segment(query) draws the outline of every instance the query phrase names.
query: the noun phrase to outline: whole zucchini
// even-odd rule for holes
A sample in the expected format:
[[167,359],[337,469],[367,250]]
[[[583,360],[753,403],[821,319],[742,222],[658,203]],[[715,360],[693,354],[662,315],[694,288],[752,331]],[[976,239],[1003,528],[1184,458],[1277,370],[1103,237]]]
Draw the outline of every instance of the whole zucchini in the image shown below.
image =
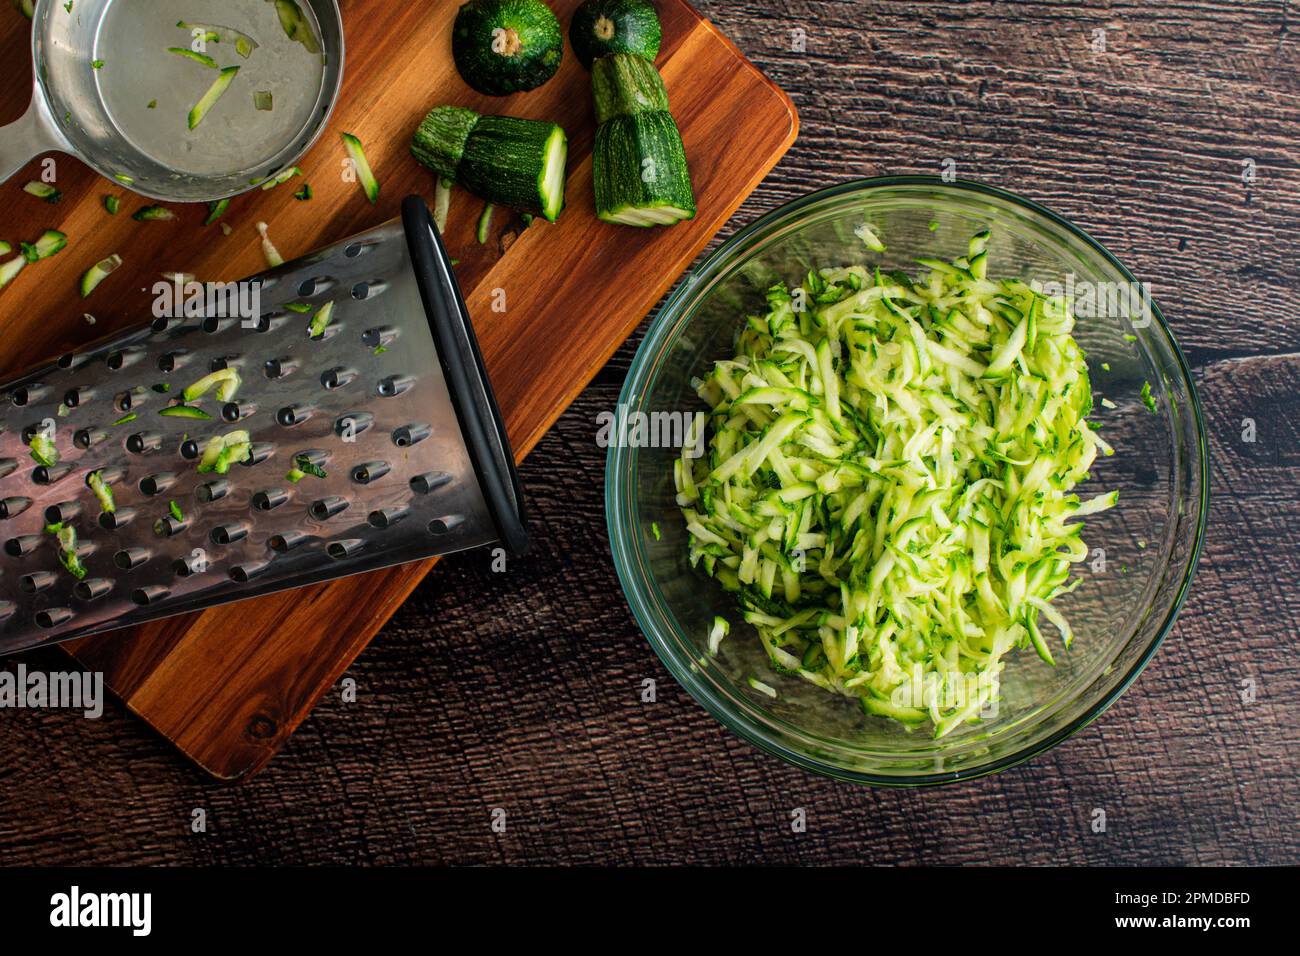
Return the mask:
[[414,134],[410,150],[421,164],[493,204],[505,206],[541,216],[554,223],[563,207],[568,140],[563,129],[554,123],[503,116],[480,115],[469,109],[446,106],[432,109]]
[[459,73],[472,88],[488,95],[504,95],[536,88],[552,78],[560,66],[563,50],[561,30],[556,16],[542,0],[470,0],[460,8],[454,23],[452,37],[452,52]]
[[637,226],[670,225],[695,216],[696,206],[681,134],[669,110],[663,80],[651,62],[634,54],[621,53],[599,58],[592,65],[593,97],[598,125],[593,151],[593,178],[597,216],[607,222]]
[[616,53],[634,53],[652,62],[658,54],[661,41],[661,25],[653,4],[645,0],[586,0],[575,13],[570,27],[570,40],[575,53],[585,68],[591,69],[593,61],[600,57]]

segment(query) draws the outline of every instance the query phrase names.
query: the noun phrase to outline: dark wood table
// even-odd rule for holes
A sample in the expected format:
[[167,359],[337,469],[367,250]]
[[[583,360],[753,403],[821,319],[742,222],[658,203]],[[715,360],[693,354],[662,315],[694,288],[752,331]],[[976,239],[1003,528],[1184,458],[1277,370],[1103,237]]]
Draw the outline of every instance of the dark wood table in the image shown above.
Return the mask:
[[[595,445],[596,414],[613,407],[637,339],[620,351],[528,460],[523,476],[533,507],[534,553],[497,574],[480,553],[448,560],[423,584],[352,669],[356,701],[331,693],[266,771],[236,787],[213,783],[113,702],[98,722],[63,711],[0,711],[0,863],[1040,863],[1166,864],[1297,863],[1300,555],[1300,22],[1286,2],[951,3],[711,0],[698,4],[799,103],[804,131],[794,149],[737,216],[730,229],[812,188],[857,176],[939,171],[951,159],[960,175],[1022,192],[1081,224],[1148,282],[1194,366],[1210,429],[1214,497],[1210,531],[1196,584],[1176,628],[1139,681],[1098,721],[1049,754],[993,778],[922,792],[875,790],[824,781],[764,755],[729,734],[673,683],[632,622],[610,563],[603,514],[604,453]],[[66,669],[67,658],[53,649],[24,657],[29,668]],[[642,679],[658,681],[657,702],[641,703]],[[805,809],[807,832],[791,832],[792,809]],[[194,809],[206,810],[207,832],[190,832]],[[505,833],[491,829],[493,807],[506,810]],[[1106,810],[1106,833],[1091,830],[1094,809]],[[1254,420],[1257,441],[1243,441],[1244,419]],[[1255,687],[1254,703],[1242,703],[1244,681]]]

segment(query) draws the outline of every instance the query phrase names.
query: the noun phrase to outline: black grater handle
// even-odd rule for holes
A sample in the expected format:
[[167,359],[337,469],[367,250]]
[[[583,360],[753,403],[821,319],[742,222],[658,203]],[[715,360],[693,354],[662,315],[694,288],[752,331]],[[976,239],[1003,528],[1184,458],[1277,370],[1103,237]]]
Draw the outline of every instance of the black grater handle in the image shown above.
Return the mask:
[[502,544],[512,555],[524,555],[529,546],[524,498],[500,411],[488,377],[466,307],[449,258],[425,200],[412,194],[403,201],[401,211],[413,269],[450,395],[480,487]]

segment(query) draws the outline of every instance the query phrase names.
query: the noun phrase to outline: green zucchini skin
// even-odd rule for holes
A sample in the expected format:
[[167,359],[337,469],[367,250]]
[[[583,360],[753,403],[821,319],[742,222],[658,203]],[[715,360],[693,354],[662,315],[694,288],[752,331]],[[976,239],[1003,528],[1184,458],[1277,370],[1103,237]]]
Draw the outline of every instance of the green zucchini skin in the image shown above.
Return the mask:
[[432,109],[415,133],[410,148],[416,159],[442,177],[451,180],[490,203],[542,216],[553,223],[563,208],[567,138],[563,129],[554,123],[503,116],[480,115],[465,109],[447,106]]
[[452,51],[459,74],[474,90],[489,95],[504,95],[535,89],[551,79],[559,68],[563,54],[563,42],[558,18],[542,0],[470,0],[460,8],[453,26]]
[[472,110],[450,106],[434,108],[419,125],[412,139],[411,150],[417,161],[446,178],[455,181],[457,170],[461,162],[468,139],[479,119],[479,114]]
[[476,195],[494,204],[541,215],[554,222],[562,206],[562,197],[557,204],[553,196],[544,195],[543,181],[546,175],[548,153],[556,136],[564,138],[564,131],[556,124],[503,116],[482,116],[467,141],[456,181]]
[[663,81],[653,63],[636,54],[618,53],[596,59],[592,67],[592,88],[598,127],[593,150],[593,179],[597,214],[603,221],[635,226],[670,225],[695,216],[696,208],[682,137],[668,107],[668,100]]
[[588,0],[575,12],[570,29],[570,41],[576,55],[585,68],[590,70],[594,61],[601,57],[617,53],[632,53],[653,62],[659,52],[661,41],[661,25],[654,7],[648,0]]
[[666,89],[659,72],[649,60],[633,54],[616,54],[597,59],[591,67],[591,82],[597,125],[601,125],[611,118],[647,111],[668,111],[669,105]]
[[674,119],[667,110],[651,110],[610,118],[598,128],[593,151],[593,175],[597,214],[603,221],[631,225],[666,225],[695,216],[696,208],[682,140]]

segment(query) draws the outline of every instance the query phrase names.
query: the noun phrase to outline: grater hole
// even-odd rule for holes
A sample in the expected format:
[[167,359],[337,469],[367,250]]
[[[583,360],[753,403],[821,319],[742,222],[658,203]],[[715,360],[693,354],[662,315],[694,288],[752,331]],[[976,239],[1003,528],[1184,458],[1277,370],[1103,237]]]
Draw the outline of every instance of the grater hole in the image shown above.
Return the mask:
[[334,428],[335,434],[348,441],[370,428],[373,423],[373,413],[359,411],[357,412],[350,412],[338,418],[335,423]]
[[69,369],[72,367],[74,360],[74,353],[65,353],[57,359],[56,364],[60,369]]
[[20,557],[33,551],[40,542],[39,536],[33,535],[24,535],[6,540],[4,547],[5,553],[12,557]]
[[17,610],[17,606],[13,601],[0,601],[0,623],[6,621],[15,614]]
[[197,441],[193,439],[186,439],[181,444],[179,450],[182,457],[188,460],[192,460],[200,457],[200,449]]
[[128,525],[134,519],[136,512],[131,508],[118,508],[112,512],[104,512],[99,515],[98,522],[103,529],[110,531],[115,531]]
[[248,457],[239,463],[246,467],[251,467],[261,463],[271,457],[274,452],[275,447],[273,443],[261,442],[251,444]]
[[352,382],[358,373],[354,370],[342,367],[335,367],[322,373],[320,381],[323,387],[328,390],[332,390],[344,387]]
[[25,575],[20,578],[19,585],[22,591],[29,594],[33,594],[52,586],[55,582],[56,578],[53,572],[41,571]]
[[338,496],[331,496],[314,501],[309,507],[309,514],[317,520],[326,520],[340,513],[348,508],[349,502],[345,499]]
[[187,528],[189,522],[184,519],[178,519],[170,514],[157,519],[153,526],[154,533],[160,537],[171,537],[179,534]]
[[37,624],[44,629],[50,629],[58,626],[68,621],[75,615],[71,609],[64,607],[44,609],[37,612],[34,617]]
[[17,460],[12,458],[0,458],[0,478],[6,477],[14,472],[18,466]]
[[209,503],[224,497],[229,492],[229,482],[224,479],[219,479],[197,486],[195,490],[195,498],[202,503]]
[[369,247],[369,243],[355,242],[348,245],[344,250],[345,257],[350,258],[356,258],[365,252]]
[[360,539],[353,538],[340,541],[332,542],[327,546],[326,550],[328,556],[336,560],[345,558],[357,553],[363,548],[364,542]]
[[276,414],[276,422],[284,427],[291,427],[301,424],[311,418],[313,410],[311,406],[301,405],[290,405],[279,409]]
[[151,553],[145,548],[130,548],[117,551],[113,556],[113,563],[120,571],[131,571],[148,561]]
[[267,562],[250,562],[232,567],[229,572],[231,579],[238,583],[245,583],[265,571],[269,565]]
[[397,338],[397,332],[393,328],[384,326],[365,330],[362,335],[362,343],[371,349],[381,346],[387,346]]
[[378,480],[388,474],[391,469],[388,463],[381,461],[374,461],[354,466],[351,476],[353,481],[359,484],[367,484]]
[[146,432],[141,432],[128,436],[124,445],[128,451],[137,454],[142,454],[157,451],[161,446],[161,437],[158,433]]
[[177,559],[172,563],[172,569],[175,576],[184,578],[203,573],[207,570],[208,564],[206,556],[201,553],[201,549],[196,549],[196,553]]
[[257,492],[252,496],[251,503],[255,510],[269,512],[282,505],[288,500],[289,496],[287,492],[281,489],[272,489]]
[[106,437],[106,433],[103,429],[81,428],[74,432],[73,439],[74,446],[84,450],[89,448]]
[[53,466],[39,466],[32,471],[32,479],[35,483],[43,485],[52,485],[66,477],[71,471],[72,466],[66,463]]
[[252,415],[256,410],[258,406],[254,403],[243,403],[229,402],[223,405],[220,413],[223,420],[230,423],[237,422]]
[[351,291],[352,298],[358,300],[364,300],[369,296],[370,290],[370,283],[366,282],[358,282],[352,286]]
[[77,582],[73,587],[73,593],[80,600],[87,602],[100,598],[112,591],[114,585],[112,580],[104,578],[96,578]]
[[44,511],[45,523],[48,525],[61,524],[75,519],[81,513],[81,505],[75,501],[65,501],[48,506]]
[[395,397],[407,391],[414,383],[414,377],[407,375],[393,375],[385,378],[380,381],[377,388],[378,394],[382,397]]
[[16,516],[27,510],[33,504],[32,499],[24,496],[13,496],[4,499],[0,499],[0,520],[8,519]]
[[430,425],[423,423],[414,423],[401,426],[393,431],[392,438],[394,444],[401,448],[409,447],[426,439],[431,435],[432,429]]
[[149,496],[155,496],[164,492],[174,484],[177,476],[173,473],[168,472],[147,476],[139,481],[139,488],[142,493]]
[[402,507],[392,507],[374,511],[369,514],[368,521],[372,527],[383,530],[391,527],[409,515],[409,509]]
[[185,363],[186,352],[182,350],[165,353],[159,357],[157,364],[160,371],[166,373],[174,372]]
[[433,535],[444,535],[449,533],[463,523],[463,517],[459,515],[450,515],[436,518],[429,522],[428,529]]
[[210,531],[210,537],[214,544],[221,545],[228,545],[243,539],[248,535],[248,528],[245,524],[238,524],[221,525]]
[[296,370],[297,366],[297,362],[291,358],[285,357],[268,360],[263,367],[267,378],[273,379],[286,377]]
[[286,553],[309,540],[310,536],[301,532],[295,532],[278,533],[271,536],[268,540],[268,546],[277,553]]
[[32,386],[20,386],[13,391],[11,397],[12,404],[17,407],[23,407],[34,401],[38,400],[45,391],[44,386],[34,385]]
[[426,494],[451,482],[452,477],[449,473],[431,472],[412,477],[409,483],[412,490],[418,494]]
[[307,297],[328,291],[337,284],[331,276],[320,275],[302,281],[298,287],[298,294],[302,297]]
[[144,607],[159,603],[170,596],[170,590],[160,585],[136,588],[131,593],[131,599],[136,605]]

